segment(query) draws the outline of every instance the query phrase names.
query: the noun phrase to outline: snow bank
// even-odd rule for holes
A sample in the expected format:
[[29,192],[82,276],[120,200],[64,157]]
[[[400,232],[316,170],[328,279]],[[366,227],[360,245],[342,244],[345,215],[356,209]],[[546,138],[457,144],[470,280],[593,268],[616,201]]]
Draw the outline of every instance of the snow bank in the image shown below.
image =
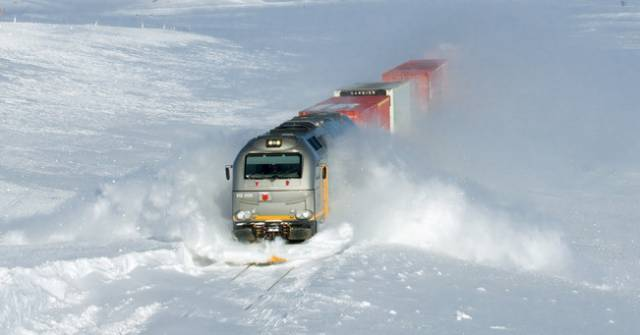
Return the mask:
[[31,268],[18,267],[8,268],[0,267],[0,299],[3,303],[0,309],[0,326],[11,333],[23,334],[42,333],[63,333],[67,334],[92,332],[99,333],[119,333],[128,328],[134,328],[143,323],[162,306],[158,303],[139,307],[133,314],[123,320],[102,325],[98,324],[96,315],[101,308],[90,304],[82,314],[59,314],[60,309],[70,310],[74,306],[86,304],[91,297],[89,288],[93,285],[128,279],[129,275],[135,270],[141,268],[156,268],[181,263],[180,253],[173,250],[156,250],[150,251],[129,253],[111,258],[104,257],[94,258],[81,258],[69,261],[53,261]]

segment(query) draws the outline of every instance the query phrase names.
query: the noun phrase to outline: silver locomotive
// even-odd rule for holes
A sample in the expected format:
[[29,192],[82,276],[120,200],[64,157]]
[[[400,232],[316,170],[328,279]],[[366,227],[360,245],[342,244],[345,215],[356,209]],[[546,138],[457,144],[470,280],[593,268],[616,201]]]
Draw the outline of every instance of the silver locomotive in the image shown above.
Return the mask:
[[238,154],[233,165],[226,166],[226,179],[233,178],[232,209],[233,233],[238,240],[251,242],[257,239],[272,239],[276,236],[280,236],[290,241],[303,241],[316,234],[318,223],[326,219],[329,213],[329,173],[327,139],[335,136],[353,126],[353,122],[347,117],[338,113],[317,113],[308,115],[295,117],[264,134],[249,141]]

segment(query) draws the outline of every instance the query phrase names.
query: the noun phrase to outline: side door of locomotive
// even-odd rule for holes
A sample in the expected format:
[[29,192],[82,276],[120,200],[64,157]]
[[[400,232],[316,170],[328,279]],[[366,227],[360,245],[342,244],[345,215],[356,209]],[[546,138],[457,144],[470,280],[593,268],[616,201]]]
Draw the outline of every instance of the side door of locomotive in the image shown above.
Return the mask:
[[316,205],[316,218],[318,221],[322,221],[328,217],[329,213],[329,169],[327,164],[321,163],[318,167],[317,172]]

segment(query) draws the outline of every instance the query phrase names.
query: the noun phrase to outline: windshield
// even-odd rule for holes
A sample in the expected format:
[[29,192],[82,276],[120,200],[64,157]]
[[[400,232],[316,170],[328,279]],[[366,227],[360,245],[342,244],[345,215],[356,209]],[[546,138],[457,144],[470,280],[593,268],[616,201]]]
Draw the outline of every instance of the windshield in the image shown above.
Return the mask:
[[278,179],[301,178],[302,168],[302,158],[300,154],[296,153],[266,153],[262,154],[247,154],[245,162],[245,179]]

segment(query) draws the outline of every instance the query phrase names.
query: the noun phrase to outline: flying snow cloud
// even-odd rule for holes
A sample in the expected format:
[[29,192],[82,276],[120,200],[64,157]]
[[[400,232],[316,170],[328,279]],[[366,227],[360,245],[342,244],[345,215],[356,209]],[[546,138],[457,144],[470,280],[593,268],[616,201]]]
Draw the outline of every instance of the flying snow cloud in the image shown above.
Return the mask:
[[491,207],[481,199],[474,199],[466,194],[464,188],[422,164],[416,155],[421,151],[405,148],[406,144],[383,134],[362,132],[339,140],[337,154],[332,157],[334,208],[332,222],[347,221],[354,225],[356,239],[385,243],[395,243],[412,246],[459,259],[492,266],[556,273],[562,272],[570,259],[570,254],[559,232],[543,229],[533,223],[516,221],[507,211]]
[[[228,226],[221,223],[226,219],[226,211],[230,206],[230,183],[225,183],[223,167],[232,159],[236,149],[235,144],[244,141],[237,138],[245,135],[217,133],[196,148],[192,148],[174,158],[172,162],[159,171],[140,171],[129,176],[99,186],[94,195],[82,194],[66,203],[58,212],[50,216],[39,216],[15,221],[1,237],[4,244],[46,243],[83,240],[97,240],[149,238],[161,240],[182,240],[195,249],[202,245],[217,246],[220,236],[231,236],[225,230]],[[223,146],[213,146],[209,143],[231,143]]]

